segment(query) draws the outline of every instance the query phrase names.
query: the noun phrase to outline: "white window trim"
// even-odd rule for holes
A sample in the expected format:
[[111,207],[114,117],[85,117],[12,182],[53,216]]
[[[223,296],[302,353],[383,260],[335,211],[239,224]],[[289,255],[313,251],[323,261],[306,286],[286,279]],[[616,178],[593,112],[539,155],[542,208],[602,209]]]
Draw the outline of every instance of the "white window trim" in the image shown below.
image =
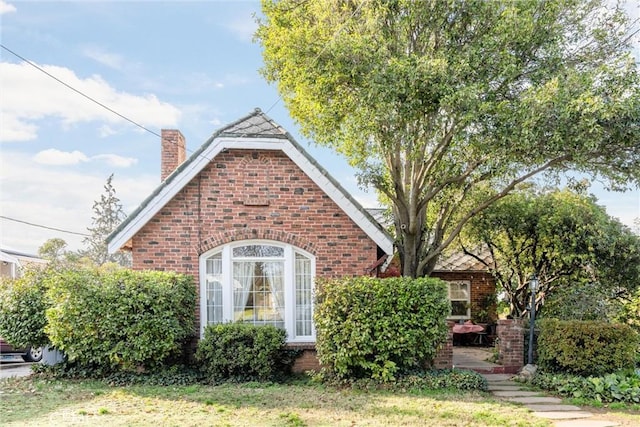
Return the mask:
[[[462,283],[467,285],[468,297],[466,301],[467,305],[467,310],[466,315],[450,315],[447,319],[453,319],[457,320],[462,319],[470,319],[471,317],[471,284],[470,280],[451,280],[447,282],[447,292],[449,301],[453,301],[451,297],[451,284],[457,284]],[[457,299],[454,301],[461,301],[463,300]]]
[[[295,253],[297,252],[308,258],[311,262],[312,282],[312,293],[314,288],[316,267],[315,256],[304,250],[289,244],[270,240],[241,240],[219,246],[204,253],[199,257],[200,323],[200,335],[202,339],[207,322],[206,291],[206,260],[214,254],[222,252],[223,315],[223,322],[233,322],[233,292],[231,288],[232,281],[233,261],[232,250],[236,247],[252,245],[267,245],[280,247],[284,249],[285,304],[285,317],[284,321],[288,343],[306,343],[315,342],[316,336],[315,326],[312,321],[312,332],[310,336],[295,337],[296,322],[295,315]],[[312,296],[312,314],[315,309]]]

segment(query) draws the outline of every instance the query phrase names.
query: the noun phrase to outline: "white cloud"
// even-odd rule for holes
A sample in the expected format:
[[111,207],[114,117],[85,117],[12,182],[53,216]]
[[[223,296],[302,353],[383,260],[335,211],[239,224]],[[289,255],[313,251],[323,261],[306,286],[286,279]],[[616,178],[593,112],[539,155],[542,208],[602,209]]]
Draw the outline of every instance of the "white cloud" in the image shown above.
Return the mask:
[[138,163],[138,159],[134,158],[126,157],[119,156],[114,154],[99,154],[101,155],[92,156],[90,160],[101,160],[105,161],[108,165],[119,168],[126,168],[134,165]]
[[234,34],[242,41],[251,42],[256,31],[258,26],[254,19],[252,15],[253,12],[247,12],[246,15],[240,16],[226,24],[226,28],[230,30]]
[[[80,173],[69,168],[56,168],[40,165],[24,154],[4,150],[0,155],[0,167],[2,171],[0,178],[0,211],[3,216],[42,225],[81,233],[85,233],[91,225],[92,207],[95,200],[99,199],[104,190],[104,185],[108,176],[103,176],[100,172]],[[82,236],[73,235],[0,219],[0,246],[33,253],[48,239],[56,237],[64,239],[69,245],[68,249],[75,250],[82,248]],[[115,174],[113,184],[117,195],[124,207],[126,213],[130,213],[159,183],[158,177],[138,172],[133,175]]]
[[16,11],[16,7],[2,0],[0,0],[0,15],[2,15],[6,13],[14,12]]
[[95,161],[102,161],[110,166],[118,168],[126,168],[135,165],[139,161],[135,158],[125,157],[113,154],[100,154],[90,157],[79,151],[67,152],[51,148],[38,152],[33,159],[36,163],[44,165],[66,166],[75,165],[81,163]]
[[124,66],[124,59],[121,55],[107,52],[102,49],[103,48],[92,46],[88,46],[83,49],[83,54],[89,58],[94,60],[99,63],[111,68],[118,70],[122,70]]
[[55,165],[57,166],[74,165],[79,163],[88,161],[90,159],[80,151],[66,152],[55,149],[48,149],[39,152],[34,157],[34,162],[45,165]]
[[[3,128],[0,134],[0,141],[22,141],[36,139],[39,119],[50,117],[58,117],[63,127],[69,127],[80,122],[103,121],[112,125],[131,126],[127,121],[56,81],[27,63],[15,64],[0,61],[0,91],[3,97],[0,107]],[[107,106],[122,115],[146,127],[175,127],[181,115],[179,109],[168,103],[160,101],[156,96],[149,94],[142,96],[118,91],[97,75],[86,78],[78,77],[71,69],[44,64],[41,68],[80,92]]]
[[107,125],[103,125],[98,128],[99,134],[100,137],[104,138],[118,133],[118,131],[111,127]]

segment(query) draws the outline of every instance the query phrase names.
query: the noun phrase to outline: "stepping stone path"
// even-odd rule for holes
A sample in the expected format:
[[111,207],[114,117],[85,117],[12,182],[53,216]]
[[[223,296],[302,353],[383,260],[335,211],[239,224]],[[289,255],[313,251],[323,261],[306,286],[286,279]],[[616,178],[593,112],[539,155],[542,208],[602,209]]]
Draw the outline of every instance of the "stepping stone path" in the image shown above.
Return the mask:
[[594,415],[576,406],[563,404],[562,400],[558,398],[546,396],[543,392],[536,392],[527,390],[522,384],[512,380],[512,375],[506,374],[484,374],[483,376],[487,379],[489,391],[496,397],[502,400],[523,405],[532,411],[534,416],[551,420],[553,420],[555,427],[612,427],[620,425],[612,421],[590,419]]

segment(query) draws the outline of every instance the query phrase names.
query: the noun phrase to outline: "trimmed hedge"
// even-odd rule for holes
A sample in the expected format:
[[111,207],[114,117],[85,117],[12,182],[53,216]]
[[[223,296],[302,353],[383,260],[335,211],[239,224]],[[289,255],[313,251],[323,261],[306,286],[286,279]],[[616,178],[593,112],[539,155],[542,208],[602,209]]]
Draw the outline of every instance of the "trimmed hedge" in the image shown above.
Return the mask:
[[319,286],[314,317],[317,333],[316,347],[319,360],[326,367],[328,374],[341,378],[370,378],[390,382],[397,373],[424,368],[434,359],[438,345],[446,340],[447,333],[446,318],[451,309],[445,282],[432,278],[422,278],[414,279],[403,277],[380,279],[368,277],[354,277],[326,281]]
[[554,319],[542,319],[539,323],[540,332],[537,340],[538,364],[545,370],[553,372],[562,372],[585,376],[592,375],[598,376],[634,366],[636,353],[640,344],[640,336],[630,326],[622,324],[614,324],[596,321],[562,321]]
[[195,335],[195,320],[196,292],[192,277],[169,272],[147,271],[82,269],[60,271],[47,277],[48,294],[52,305],[47,311],[48,324],[45,329],[53,345],[65,353],[70,363],[98,375],[118,371],[126,371],[160,367],[171,358],[180,355],[184,344]]
[[290,351],[285,349],[286,339],[286,331],[271,325],[258,326],[245,323],[209,324],[205,329],[203,338],[198,344],[196,359],[201,364],[200,369],[214,382],[225,380],[247,381],[256,380],[264,381],[276,379],[280,375],[288,372],[294,360]]
[[28,346],[40,347],[49,343],[48,338],[44,331],[46,323],[45,312],[48,306],[45,287],[42,282],[47,270],[43,271],[37,270],[27,270],[22,277],[14,280],[3,279],[0,283],[0,336],[16,348],[24,348]]

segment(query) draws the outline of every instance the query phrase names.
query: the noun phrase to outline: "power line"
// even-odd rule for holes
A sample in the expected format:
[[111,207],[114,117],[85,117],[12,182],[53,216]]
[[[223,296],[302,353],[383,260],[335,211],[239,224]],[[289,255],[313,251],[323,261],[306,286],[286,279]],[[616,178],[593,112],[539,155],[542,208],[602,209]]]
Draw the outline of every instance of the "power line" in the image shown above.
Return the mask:
[[[79,90],[48,72],[41,67],[0,43],[0,47],[46,75],[54,80],[87,99],[130,123],[159,138],[162,140],[162,136],[156,132],[146,127],[127,117],[106,105]],[[209,161],[213,160],[201,154],[199,156],[204,158]],[[185,148],[187,152],[193,153],[195,151]],[[168,140],[173,144],[178,145],[178,143],[172,140]]]
[[77,235],[86,237],[90,237],[90,235],[88,234],[77,232],[47,226],[39,224],[32,223],[25,221],[0,215],[0,218],[20,223],[28,225],[35,227],[51,230],[65,233]]
[[79,90],[73,87],[45,70],[41,67],[18,54],[4,45],[0,43],[0,46],[7,51],[48,76],[68,88],[103,108],[127,121],[136,126],[158,137],[162,137],[157,132],[153,131],[116,111]]

